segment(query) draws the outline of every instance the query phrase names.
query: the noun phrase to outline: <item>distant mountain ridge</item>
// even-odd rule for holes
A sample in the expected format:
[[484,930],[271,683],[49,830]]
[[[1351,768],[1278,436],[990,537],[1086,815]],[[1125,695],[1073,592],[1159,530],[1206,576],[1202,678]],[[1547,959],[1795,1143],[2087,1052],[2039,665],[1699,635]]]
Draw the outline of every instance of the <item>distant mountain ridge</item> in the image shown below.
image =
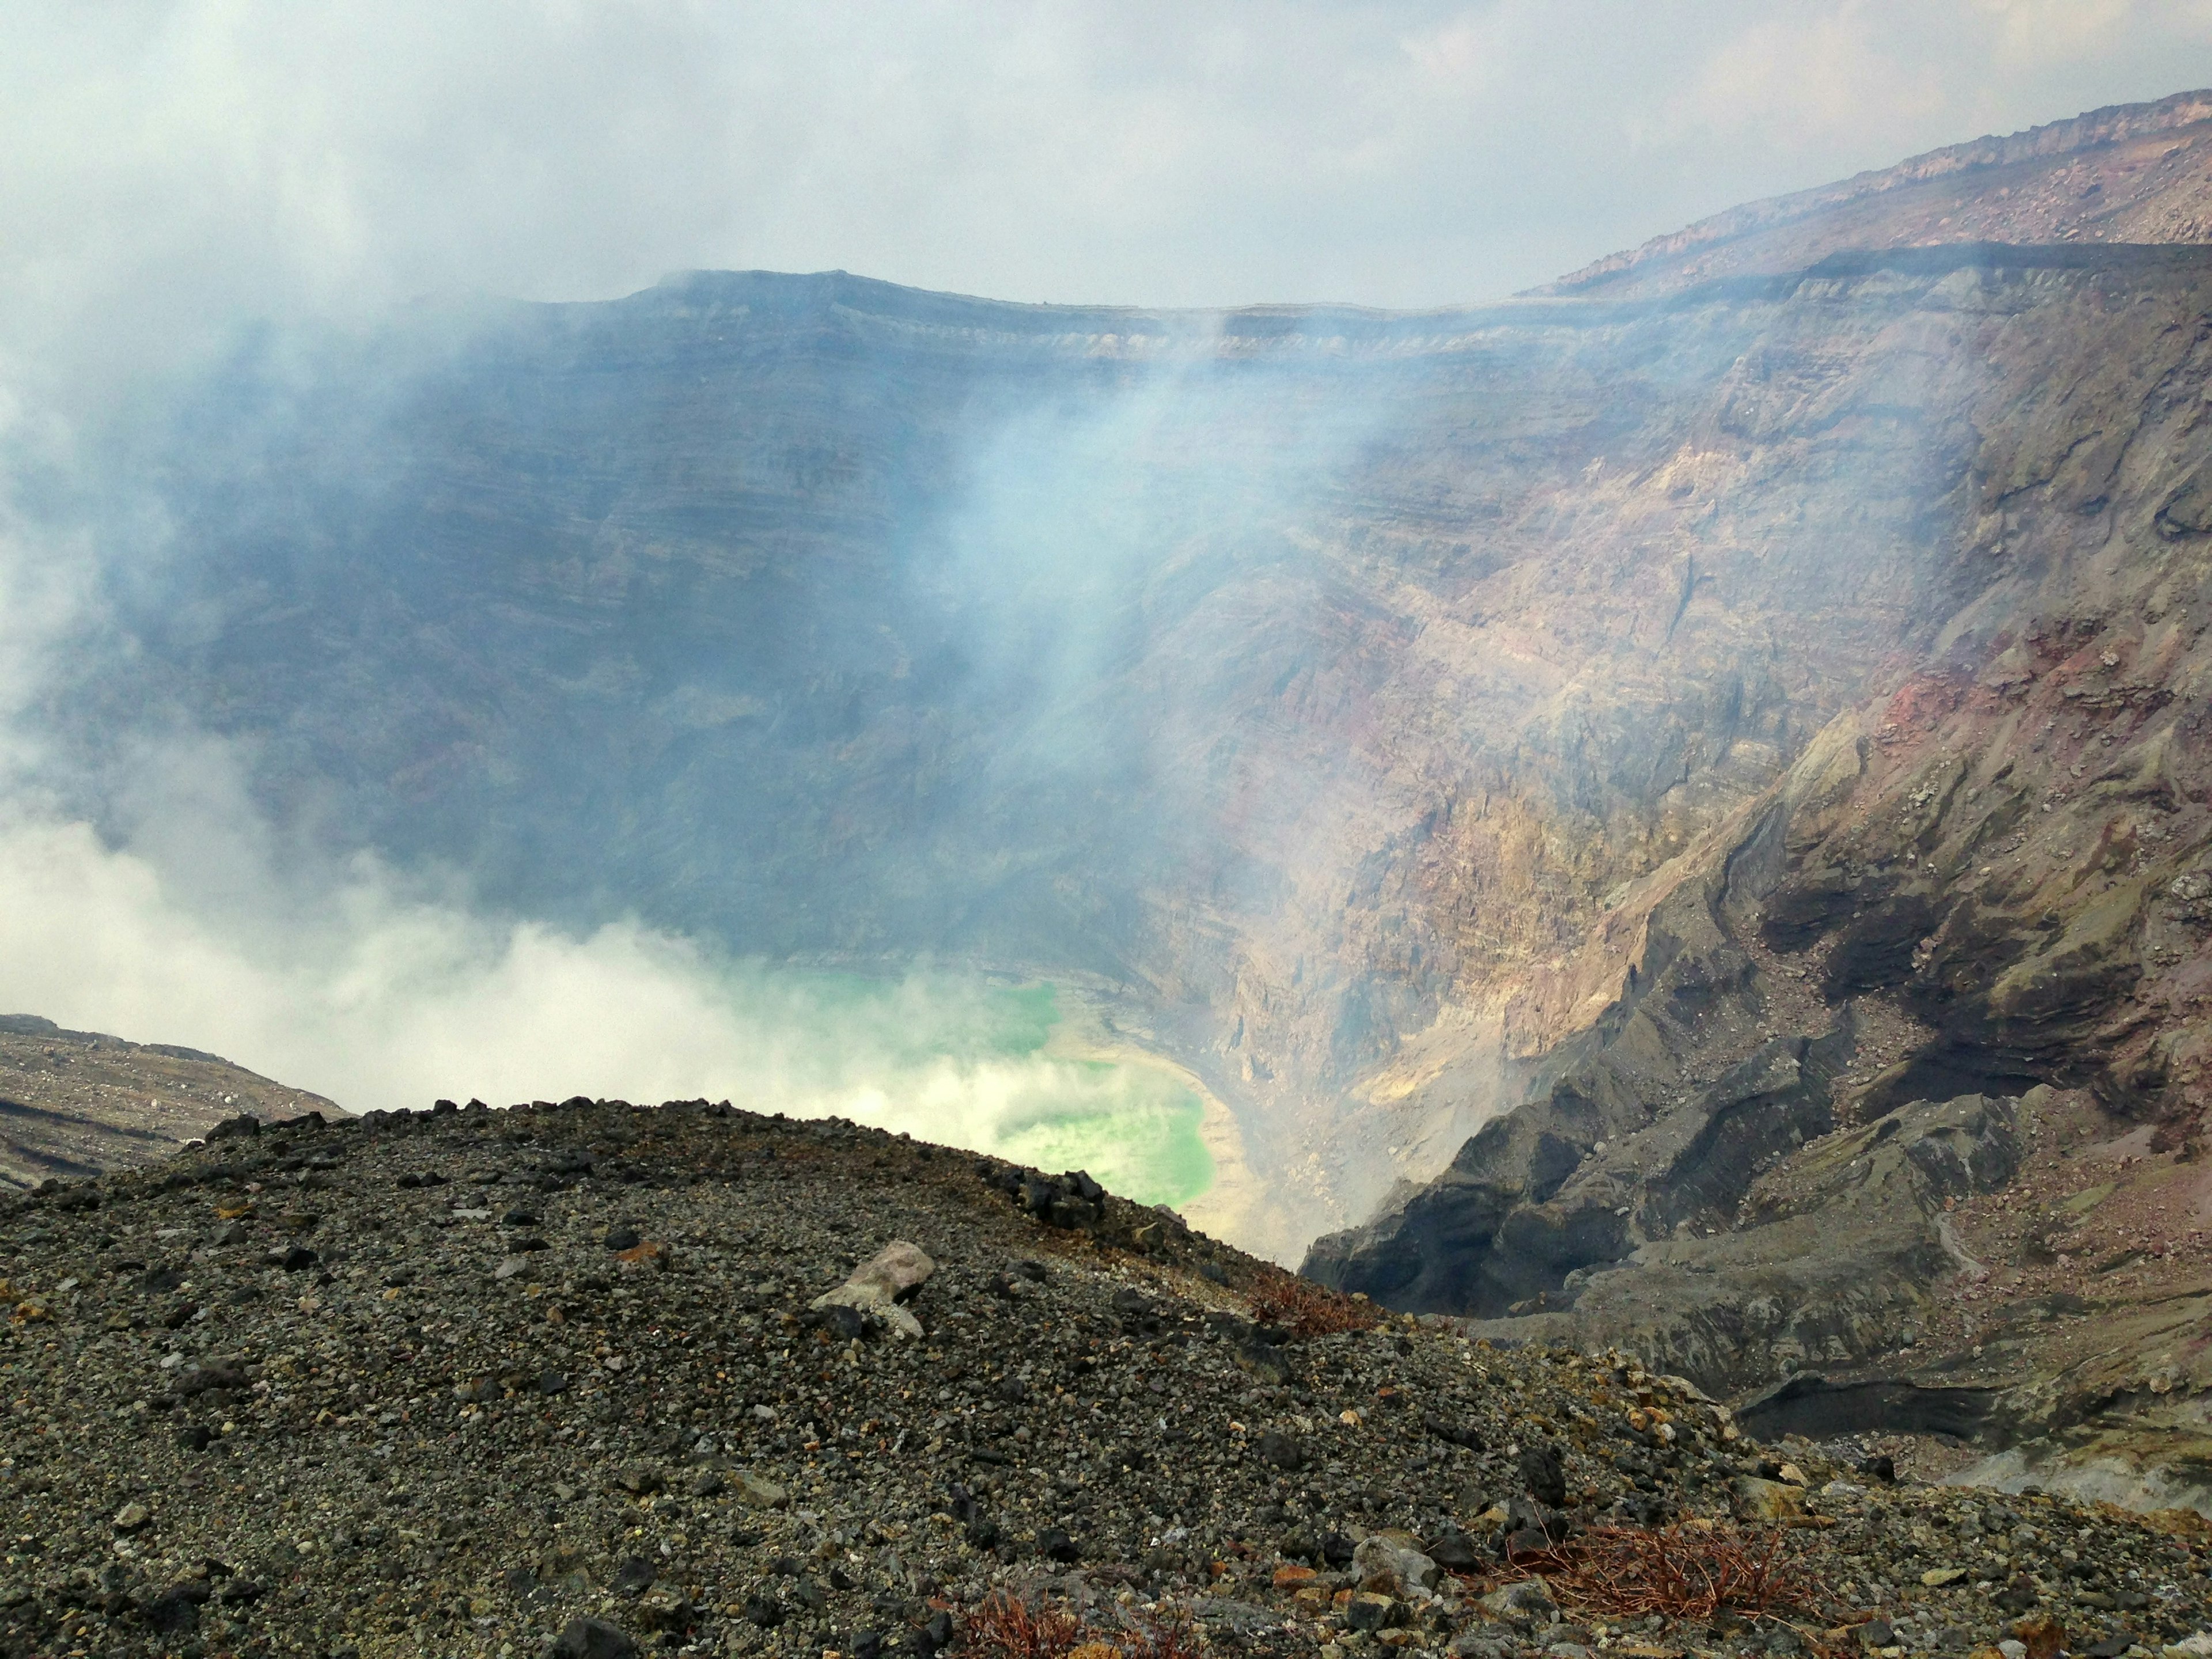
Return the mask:
[[2166,244],[2212,240],[2212,89],[2176,94],[2154,103],[2112,106],[2012,135],[1948,147],[1837,183],[1737,207],[1592,264],[1534,290],[1534,295],[1662,293],[1715,276],[1797,270],[1838,250],[1977,240],[2025,245],[2075,240],[2120,243]]

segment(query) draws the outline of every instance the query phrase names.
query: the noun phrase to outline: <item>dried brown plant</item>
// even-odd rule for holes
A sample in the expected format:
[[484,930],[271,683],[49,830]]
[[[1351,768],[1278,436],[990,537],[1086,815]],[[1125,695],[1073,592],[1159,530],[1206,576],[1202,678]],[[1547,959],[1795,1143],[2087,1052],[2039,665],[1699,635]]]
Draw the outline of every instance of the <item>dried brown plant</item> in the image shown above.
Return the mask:
[[1249,1295],[1255,1318],[1260,1322],[1280,1326],[1297,1339],[1370,1328],[1381,1322],[1382,1313],[1370,1302],[1358,1300],[1280,1269],[1268,1269]]
[[1179,1613],[1139,1614],[1111,1629],[1095,1625],[1065,1606],[1042,1601],[1033,1602],[1006,1595],[994,1595],[965,1618],[963,1631],[963,1650],[983,1659],[1200,1659],[1200,1644],[1188,1616]]
[[1618,1619],[1660,1614],[1671,1620],[1707,1620],[1726,1611],[1747,1619],[1818,1612],[1819,1588],[1786,1550],[1785,1532],[1749,1533],[1729,1527],[1690,1524],[1655,1529],[1598,1528],[1581,1538],[1512,1557],[1512,1569],[1521,1575],[1541,1574],[1556,1597],[1578,1609]]

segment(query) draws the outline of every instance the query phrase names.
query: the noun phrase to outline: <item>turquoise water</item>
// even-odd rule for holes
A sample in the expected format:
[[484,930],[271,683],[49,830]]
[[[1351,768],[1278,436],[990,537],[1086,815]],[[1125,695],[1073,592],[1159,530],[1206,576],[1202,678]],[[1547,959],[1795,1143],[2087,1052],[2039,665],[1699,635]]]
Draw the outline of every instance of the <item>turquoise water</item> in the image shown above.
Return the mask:
[[1208,1190],[1215,1172],[1200,1133],[1205,1108],[1198,1097],[1171,1068],[1134,1056],[1098,1059],[1053,1052],[1069,1024],[1054,985],[1002,986],[952,976],[919,975],[892,982],[853,975],[777,974],[771,983],[749,986],[745,1000],[756,1021],[766,1011],[764,1106],[802,1115],[836,1115],[1055,1171],[1083,1168],[1115,1193],[1142,1203],[1183,1204]]

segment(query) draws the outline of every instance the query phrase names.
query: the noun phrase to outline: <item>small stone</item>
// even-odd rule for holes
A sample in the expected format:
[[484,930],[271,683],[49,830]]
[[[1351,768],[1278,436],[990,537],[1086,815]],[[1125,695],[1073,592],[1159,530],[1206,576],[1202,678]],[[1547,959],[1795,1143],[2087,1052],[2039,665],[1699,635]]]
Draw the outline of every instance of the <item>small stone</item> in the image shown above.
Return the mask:
[[536,1227],[541,1224],[541,1218],[537,1214],[524,1209],[517,1208],[507,1211],[501,1218],[502,1225],[520,1228]]
[[603,1244],[606,1249],[618,1254],[635,1248],[644,1241],[642,1236],[635,1226],[623,1223],[611,1228],[604,1235]]
[[1447,1531],[1426,1545],[1425,1553],[1441,1570],[1455,1574],[1472,1574],[1480,1569],[1481,1562],[1473,1540],[1462,1531]]
[[1036,1537],[1036,1544],[1038,1553],[1048,1559],[1065,1564],[1075,1561],[1080,1553],[1072,1537],[1063,1529],[1054,1526],[1038,1529]]
[[655,1494],[664,1489],[665,1481],[660,1471],[653,1466],[645,1464],[631,1464],[617,1471],[615,1480],[623,1489],[635,1495]]
[[1379,1632],[1390,1623],[1398,1604],[1391,1595],[1376,1592],[1364,1591],[1354,1594],[1346,1609],[1346,1626],[1353,1631],[1369,1633]]
[[545,1659],[638,1659],[640,1650],[635,1640],[619,1628],[594,1618],[579,1617],[569,1620],[546,1651]]
[[1433,1589],[1438,1578],[1438,1565],[1419,1549],[1417,1542],[1409,1534],[1385,1532],[1370,1535],[1358,1545],[1353,1558],[1353,1570],[1364,1583],[1380,1578],[1398,1588],[1412,1587],[1425,1590]]
[[1563,1455],[1556,1445],[1547,1443],[1525,1447],[1519,1455],[1518,1468],[1530,1495],[1540,1504],[1553,1510],[1564,1507],[1567,1498]]
[[745,1471],[736,1474],[734,1493],[742,1502],[754,1508],[777,1509],[788,1504],[788,1494],[783,1487],[750,1471]]
[[1747,1476],[1736,1479],[1730,1486],[1731,1511],[1740,1520],[1785,1521],[1803,1515],[1803,1493],[1802,1488],[1755,1477]]
[[1480,1607],[1496,1617],[1522,1620],[1547,1620],[1558,1608],[1545,1581],[1540,1577],[1532,1577],[1505,1586],[1481,1599]]
[[775,1596],[766,1593],[756,1592],[746,1598],[743,1605],[743,1617],[760,1629],[772,1629],[781,1625],[784,1618],[784,1609]]
[[185,1635],[196,1631],[199,1622],[198,1607],[210,1597],[210,1587],[203,1581],[189,1581],[167,1588],[146,1603],[141,1613],[149,1628],[161,1635]]
[[725,1483],[720,1472],[709,1468],[697,1472],[688,1484],[691,1496],[703,1498],[718,1495],[724,1490]]
[[639,1598],[637,1621],[649,1631],[680,1631],[688,1621],[690,1614],[690,1603],[683,1590],[674,1585],[656,1585]]
[[125,1504],[116,1513],[112,1522],[113,1529],[118,1534],[129,1535],[139,1532],[149,1524],[152,1519],[151,1511],[143,1504],[132,1502]]
[[1928,1570],[1921,1574],[1920,1582],[1928,1588],[1941,1588],[1956,1583],[1968,1575],[1966,1569],[1956,1567],[1942,1567]]
[[650,1269],[656,1271],[666,1271],[672,1264],[672,1254],[668,1245],[658,1241],[646,1241],[617,1253],[616,1261],[626,1270]]

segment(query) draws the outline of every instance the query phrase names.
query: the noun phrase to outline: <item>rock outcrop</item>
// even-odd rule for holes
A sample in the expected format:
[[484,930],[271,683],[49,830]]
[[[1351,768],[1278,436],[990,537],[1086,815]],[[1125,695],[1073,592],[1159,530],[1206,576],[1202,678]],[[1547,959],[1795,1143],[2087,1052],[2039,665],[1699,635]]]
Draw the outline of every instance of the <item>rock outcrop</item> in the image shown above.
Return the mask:
[[[1583,1038],[1559,1051],[1559,1080],[1487,1137],[1501,1150],[1593,1097],[1617,1103],[1571,1144],[1578,1156],[1646,1115],[1686,1145],[1723,1110],[1758,1060],[1827,1042],[1838,1060],[1765,1115],[1774,1123],[1867,1135],[1928,1100],[1985,1114],[1985,1097],[2021,1097],[2035,1115],[2063,1108],[2185,1184],[2204,1129],[2207,859],[2212,789],[2203,726],[2208,557],[2190,526],[2203,393],[2168,382],[2131,411],[2090,477],[2070,477],[2052,424],[2029,454],[1985,455],[1978,471],[1992,556],[2027,556],[1954,619],[1942,657],[1902,672],[1888,694],[1838,718],[1771,789],[1704,847],[1614,957],[1624,988]],[[2123,1440],[2147,1426],[2124,1402],[2173,1411],[2142,1379],[2146,1352],[2173,1340],[2149,1297],[2103,1304],[2141,1331],[2094,1354],[2032,1340],[1987,1365],[1982,1322],[1951,1324],[1954,1348],[1898,1357],[1881,1338],[1953,1301],[2028,1308],[2046,1290],[2018,1263],[1995,1276],[1939,1231],[1882,1261],[1863,1254],[1863,1197],[1823,1188],[1819,1142],[1784,1166],[1813,1197],[1776,1216],[1717,1206],[1686,1242],[1632,1229],[1642,1197],[1583,1264],[1528,1246],[1577,1189],[1544,1192],[1533,1162],[1501,1166],[1511,1198],[1480,1226],[1455,1207],[1462,1165],[1359,1233],[1322,1243],[1310,1265],[1330,1281],[1492,1315],[1542,1294],[1548,1330],[1638,1323],[1643,1342],[1716,1387],[1746,1386],[1782,1364],[1839,1366],[1859,1379],[1988,1371],[1992,1433],[2033,1440],[2094,1420]],[[2165,1211],[2142,1238],[2162,1291],[2200,1319],[2201,1223],[2193,1203]],[[1729,1160],[1733,1199],[1752,1198],[1775,1147]],[[2204,1490],[2187,1476],[2132,1478],[2142,1490]],[[1482,1277],[1455,1283],[1445,1263],[1483,1262]],[[1697,1287],[1701,1255],[1728,1281]]]

